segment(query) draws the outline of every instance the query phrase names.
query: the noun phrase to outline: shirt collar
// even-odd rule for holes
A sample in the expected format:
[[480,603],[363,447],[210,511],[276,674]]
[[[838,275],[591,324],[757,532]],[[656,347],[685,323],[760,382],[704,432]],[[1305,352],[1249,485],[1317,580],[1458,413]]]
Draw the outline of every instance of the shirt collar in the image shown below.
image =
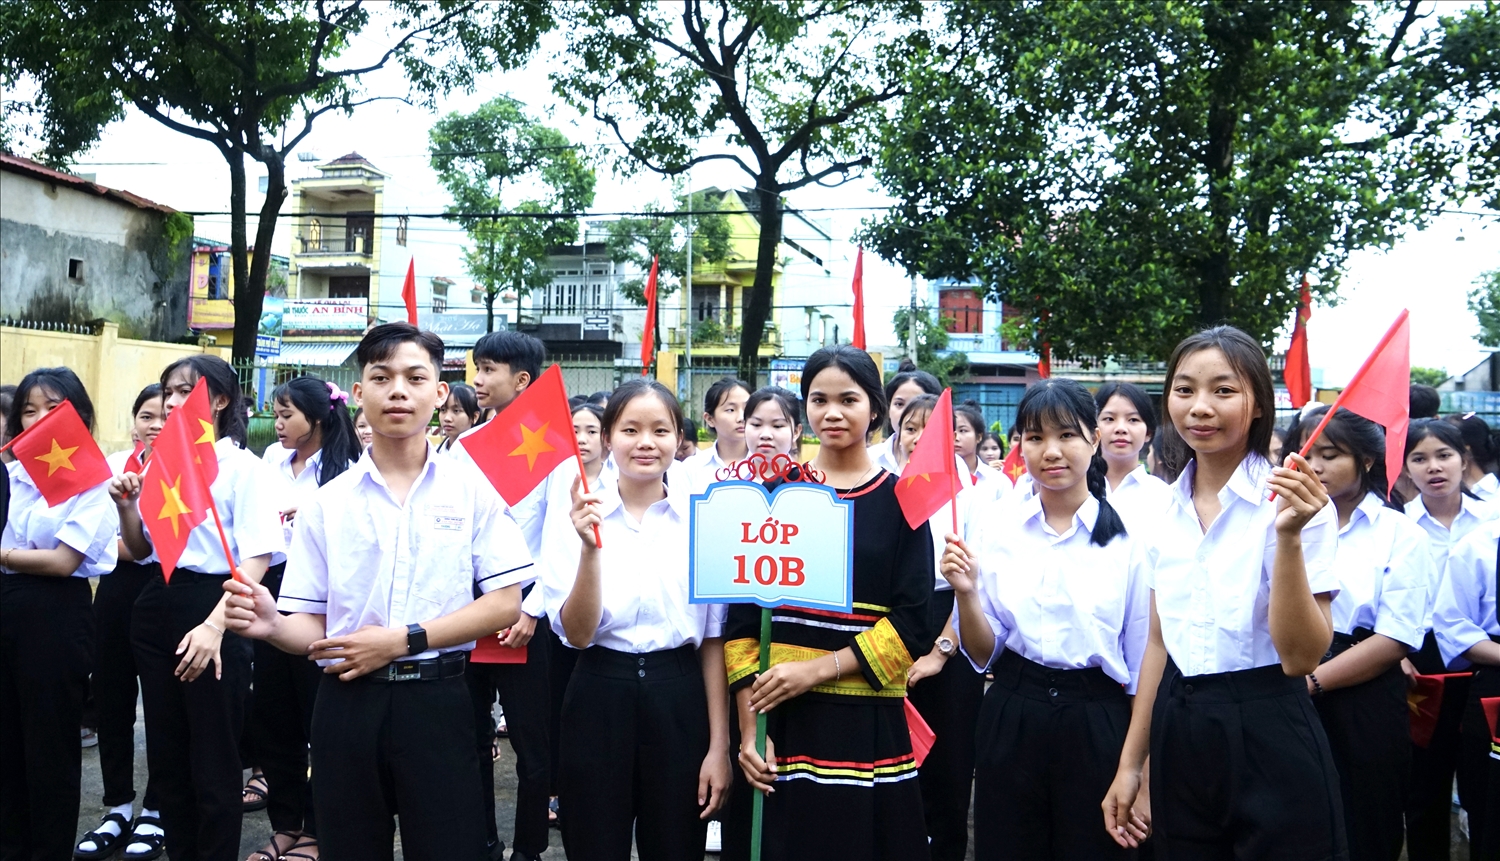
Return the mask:
[[1341,534],[1353,528],[1361,517],[1373,524],[1380,515],[1380,510],[1386,506],[1375,493],[1369,492],[1362,498],[1351,515],[1348,525],[1341,529]]
[[1091,536],[1096,524],[1100,508],[1098,500],[1091,493],[1087,495],[1070,522],[1069,529],[1060,535],[1056,535],[1047,524],[1043,512],[1041,494],[1037,493],[1028,497],[1023,503],[1024,522],[1029,523],[1035,521],[1037,527],[1051,538],[1058,540],[1065,539],[1081,525]]
[[[1265,496],[1263,486],[1270,463],[1256,454],[1249,454],[1242,460],[1220,493],[1221,501],[1225,501],[1223,495],[1224,491],[1228,491],[1255,505],[1259,505]],[[1189,461],[1173,487],[1179,501],[1185,506],[1192,507],[1193,484],[1196,474],[1197,460],[1194,458]]]
[[[389,492],[389,486],[374,463],[372,454],[368,453],[349,467],[349,472],[353,473],[360,482],[368,480]],[[438,463],[444,459],[439,458],[431,442],[428,442],[426,448],[426,460],[422,469],[413,483],[412,490],[425,480],[429,480],[439,467]],[[410,501],[410,491],[407,497]]]
[[[667,482],[665,502],[670,510],[680,519],[687,520],[689,515],[689,492],[685,482],[680,481],[676,483]],[[616,481],[608,484],[599,490],[600,498],[601,519],[607,518],[617,511],[623,512],[623,502],[620,496],[618,482]],[[659,501],[651,506],[653,508],[662,503]]]

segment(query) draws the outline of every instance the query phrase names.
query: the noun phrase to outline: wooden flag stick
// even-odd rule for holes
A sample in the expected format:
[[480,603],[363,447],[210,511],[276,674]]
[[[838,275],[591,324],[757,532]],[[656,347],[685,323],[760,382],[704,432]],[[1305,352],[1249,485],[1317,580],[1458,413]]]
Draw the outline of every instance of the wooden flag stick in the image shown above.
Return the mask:
[[[581,490],[586,494],[590,492],[584,464],[581,458],[581,452],[578,450],[575,437],[575,458],[580,471]],[[602,541],[598,524],[593,524],[592,529],[596,543],[596,549],[602,549]]]
[[209,507],[213,517],[221,543],[231,570],[232,577],[239,582],[250,585],[245,577],[233,559],[216,505],[212,500],[211,492],[209,496],[211,503]]

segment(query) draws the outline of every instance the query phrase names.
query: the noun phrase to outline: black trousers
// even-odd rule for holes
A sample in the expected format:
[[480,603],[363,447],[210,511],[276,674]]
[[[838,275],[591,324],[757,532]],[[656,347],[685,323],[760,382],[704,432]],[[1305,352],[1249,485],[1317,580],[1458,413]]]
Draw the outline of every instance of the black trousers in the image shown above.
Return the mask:
[[88,579],[0,573],[0,859],[70,860],[80,806],[82,759],[79,734],[92,657],[95,626]]
[[549,689],[549,713],[550,771],[551,781],[550,794],[555,797],[558,793],[559,776],[561,771],[560,749],[562,706],[570,679],[577,661],[578,650],[567,647],[551,628],[550,621],[545,617],[538,620],[538,625],[546,628],[545,635],[548,641]]
[[475,757],[472,699],[462,676],[438,681],[377,682],[362,678],[348,683],[326,674],[320,683],[312,726],[311,757],[319,788],[314,800],[318,814],[320,856],[328,861],[388,861],[394,854],[395,817],[399,817],[403,857],[412,861],[477,861],[485,857],[481,809],[475,790],[480,766]]
[[1500,861],[1500,798],[1495,797],[1500,788],[1500,753],[1492,757],[1492,739],[1481,699],[1500,697],[1500,667],[1476,667],[1462,718],[1460,752],[1457,770],[1458,787],[1461,804],[1469,816],[1469,841],[1472,861]]
[[560,826],[567,857],[597,861],[624,861],[630,857],[633,831],[640,861],[701,861],[707,826],[697,799],[699,773],[709,747],[710,733],[702,672],[696,650],[690,646],[644,654],[629,654],[594,646],[580,653],[564,702],[562,720],[560,802],[565,812]]
[[[1453,788],[1460,752],[1460,724],[1470,685],[1470,677],[1446,678],[1436,724],[1429,744],[1425,748],[1412,744],[1412,770],[1406,810],[1406,844],[1409,861],[1446,861],[1450,858]],[[1411,658],[1418,672],[1425,674],[1447,673],[1433,633],[1428,631],[1420,652]]]
[[242,730],[244,703],[250,682],[251,643],[227,631],[221,641],[222,677],[216,678],[212,665],[190,683],[179,680],[174,673],[182,658],[175,651],[186,634],[206,619],[223,595],[222,585],[228,575],[209,575],[178,568],[169,585],[157,576],[146,585],[136,603],[131,626],[131,639],[140,676],[146,724],[148,768],[158,791],[167,852],[173,861],[232,861],[239,858],[242,811],[242,776],[238,745]]
[[[305,656],[288,654],[263,641],[255,641],[253,652],[253,691],[247,714],[247,730],[255,756],[254,764],[264,772],[268,789],[267,813],[273,830],[317,833],[308,750],[314,704],[322,673],[318,665]],[[279,564],[270,568],[262,582],[274,596],[278,596],[285,565]]]
[[550,701],[548,641],[544,636],[533,636],[527,647],[527,661],[523,664],[470,664],[465,674],[474,709],[475,747],[479,765],[478,791],[484,813],[488,842],[499,841],[494,797],[494,764],[490,755],[495,734],[490,710],[497,697],[505,714],[510,744],[515,755],[518,784],[512,848],[534,857],[542,854],[549,845],[548,808],[551,784],[548,716]]
[[977,764],[975,775],[975,858],[984,861],[1007,859],[1080,859],[1133,858],[1135,853],[1116,844],[1104,828],[1100,805],[1116,775],[1132,707],[1123,687],[1098,668],[1068,670],[1047,668],[1005,649],[991,668],[996,680],[982,701],[976,734]]
[[[1326,735],[1339,778],[1351,861],[1397,861],[1404,841],[1404,810],[1410,779],[1412,749],[1406,679],[1398,663],[1371,680],[1355,686],[1329,691],[1313,700]],[[1335,643],[1325,657],[1327,661],[1351,647],[1353,642],[1336,634]]]
[[[968,814],[975,767],[975,730],[981,702],[984,696],[984,679],[962,654],[955,653],[946,662],[941,672],[920,682],[909,690],[908,698],[936,735],[935,742],[918,772],[932,861],[962,861],[966,857],[968,837]],[[940,630],[952,613],[954,598],[952,590],[935,591],[931,604],[933,630]]]
[[1280,664],[1233,672],[1184,677],[1169,657],[1154,707],[1151,735],[1151,784],[1155,854],[1162,861],[1189,859],[1271,859],[1295,861],[1348,858],[1338,776],[1320,720],[1306,690],[1305,678],[1285,676]]
[[[160,574],[160,564],[141,565],[133,562],[120,562],[110,574],[100,578],[94,597],[93,606],[97,633],[91,689],[96,709],[98,744],[103,786],[103,805],[111,807],[135,801],[134,777],[135,729],[139,683],[136,662],[130,639],[130,631],[135,602],[149,581]],[[149,774],[143,804],[143,809],[158,810],[159,802]]]

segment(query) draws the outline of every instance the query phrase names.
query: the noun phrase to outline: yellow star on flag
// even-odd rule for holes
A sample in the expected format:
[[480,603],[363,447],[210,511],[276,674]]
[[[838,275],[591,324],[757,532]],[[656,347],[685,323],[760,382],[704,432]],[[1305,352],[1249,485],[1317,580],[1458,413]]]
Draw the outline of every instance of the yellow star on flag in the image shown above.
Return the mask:
[[536,458],[541,454],[556,451],[555,447],[546,442],[545,435],[550,423],[545,421],[537,430],[530,429],[524,423],[520,424],[523,441],[520,445],[510,452],[509,456],[525,455],[528,460],[528,470],[534,469]]
[[1013,482],[1025,473],[1025,467],[1020,464],[1016,464],[1009,470],[1009,476]]
[[1407,698],[1409,708],[1414,715],[1421,713],[1420,703],[1431,697],[1427,696],[1429,695],[1410,692]]
[[161,487],[164,503],[157,519],[171,518],[171,522],[174,532],[174,536],[180,536],[179,517],[193,512],[185,505],[180,495],[182,479],[180,474],[173,485],[169,486],[165,481],[161,479]]
[[55,438],[51,441],[51,451],[46,454],[36,456],[36,459],[48,465],[48,477],[52,476],[58,469],[66,469],[72,471],[76,471],[70,459],[72,454],[78,450],[78,446],[62,448]]
[[909,487],[919,478],[929,482],[931,481],[929,473],[919,473],[908,477],[905,479],[907,487]]
[[202,435],[195,441],[195,444],[208,444],[212,445],[215,441],[214,429],[211,423],[200,418],[198,421],[202,427]]

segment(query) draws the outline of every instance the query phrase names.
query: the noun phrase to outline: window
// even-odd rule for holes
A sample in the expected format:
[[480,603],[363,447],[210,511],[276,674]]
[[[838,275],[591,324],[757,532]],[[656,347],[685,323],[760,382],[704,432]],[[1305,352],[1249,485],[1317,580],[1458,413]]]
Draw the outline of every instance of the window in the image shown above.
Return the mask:
[[396,241],[398,245],[403,246],[407,245],[409,222],[409,217],[403,215],[398,218],[396,234]]
[[432,303],[432,312],[436,314],[445,313],[447,309],[447,300],[446,296],[442,296],[434,295]]
[[68,279],[80,281],[83,279],[83,261],[78,258],[70,258],[68,264]]
[[221,252],[209,254],[209,268],[207,288],[207,298],[213,300],[221,300],[230,298],[227,290],[228,276],[230,265],[228,254]]
[[258,179],[258,189],[261,194],[266,194],[268,191],[268,176],[260,176]]

